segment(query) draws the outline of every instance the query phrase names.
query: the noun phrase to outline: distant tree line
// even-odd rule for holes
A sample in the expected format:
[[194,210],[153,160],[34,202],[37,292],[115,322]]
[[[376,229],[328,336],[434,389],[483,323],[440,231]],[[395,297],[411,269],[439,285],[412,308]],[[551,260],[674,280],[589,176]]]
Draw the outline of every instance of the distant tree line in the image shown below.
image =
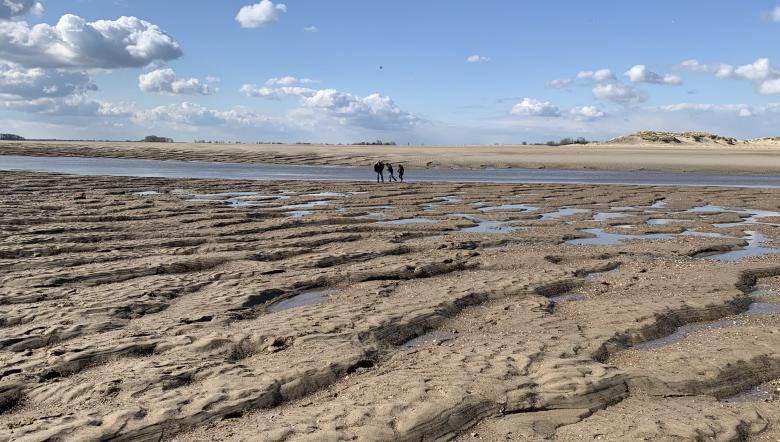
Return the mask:
[[24,137],[14,134],[10,134],[2,133],[4,134],[0,134],[0,140],[5,141],[24,141],[25,139]]
[[366,141],[364,141],[353,143],[353,145],[368,146],[383,145],[387,145],[392,146],[396,145],[396,142],[392,141],[386,142],[381,141],[383,140],[377,140],[372,142]]
[[584,145],[585,144],[589,144],[589,141],[582,137],[576,138],[577,139],[565,137],[558,141],[549,141],[545,143],[548,146],[560,146],[578,144]]
[[154,135],[150,135],[145,137],[142,141],[144,142],[165,143],[172,143],[175,141],[171,138],[163,137],[156,136]]

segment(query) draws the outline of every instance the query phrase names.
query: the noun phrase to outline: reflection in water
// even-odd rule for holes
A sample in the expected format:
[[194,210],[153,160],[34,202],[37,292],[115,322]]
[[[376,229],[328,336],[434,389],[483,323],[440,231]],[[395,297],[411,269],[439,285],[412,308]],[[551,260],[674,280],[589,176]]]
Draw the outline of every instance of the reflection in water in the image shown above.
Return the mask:
[[477,209],[482,212],[508,211],[525,211],[529,212],[538,210],[538,208],[524,204],[504,204],[504,205],[484,207]]
[[654,202],[654,203],[647,207],[654,209],[659,209],[664,208],[668,205],[665,199],[660,199],[655,201]]
[[645,224],[652,225],[665,225],[673,223],[689,222],[693,222],[695,220],[685,219],[648,219]]
[[519,226],[514,226],[509,222],[486,220],[482,219],[466,214],[457,214],[455,215],[477,223],[477,226],[469,227],[460,229],[460,232],[469,233],[508,234],[515,231],[522,230],[527,230],[527,227]]
[[747,402],[770,401],[774,400],[775,394],[775,387],[770,383],[765,383],[730,397],[722,399],[722,402],[731,403]]
[[399,225],[422,224],[427,224],[439,222],[440,221],[432,219],[424,218],[409,218],[405,219],[401,219],[389,221],[383,221],[377,222],[377,224],[392,225]]
[[574,293],[569,293],[548,298],[551,302],[555,304],[559,304],[567,302],[581,301],[587,299],[584,294]]
[[627,216],[627,214],[618,212],[599,212],[594,215],[593,218],[594,221],[607,221],[607,220],[623,218]]
[[313,291],[302,293],[291,298],[270,305],[266,310],[270,313],[275,313],[303,306],[310,305],[321,304],[327,302],[327,297],[338,292],[338,290],[321,290],[319,291]]
[[589,209],[569,208],[562,208],[555,212],[546,213],[541,216],[540,220],[554,220],[580,213],[589,213],[590,211]]
[[769,255],[780,254],[780,249],[770,247],[766,247],[762,244],[767,240],[765,236],[759,232],[753,231],[746,231],[747,236],[745,238],[749,244],[743,248],[713,255],[705,256],[705,259],[731,262],[750,257],[757,257]]
[[654,234],[636,235],[609,233],[606,232],[602,229],[597,229],[585,229],[584,232],[594,235],[596,237],[590,238],[579,238],[566,241],[566,244],[575,245],[616,245],[621,244],[626,241],[639,240],[650,240],[669,239],[673,238],[673,235],[665,234]]
[[677,329],[673,334],[657,339],[637,344],[632,347],[634,350],[645,351],[656,349],[674,344],[681,341],[689,335],[696,332],[704,330],[717,329],[736,326],[738,321],[729,319],[710,322],[705,322],[685,325]]

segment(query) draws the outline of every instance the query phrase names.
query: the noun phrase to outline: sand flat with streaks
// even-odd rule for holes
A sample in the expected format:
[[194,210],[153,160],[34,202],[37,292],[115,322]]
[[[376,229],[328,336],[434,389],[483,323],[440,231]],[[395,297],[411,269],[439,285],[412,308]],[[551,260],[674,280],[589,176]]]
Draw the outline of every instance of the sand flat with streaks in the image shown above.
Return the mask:
[[[780,343],[776,303],[780,303],[780,190],[633,186],[440,184],[377,185],[370,183],[247,182],[148,178],[83,177],[3,171],[0,175],[0,398],[0,440],[454,440],[713,439],[765,438],[778,433],[780,402],[772,393],[780,380]],[[738,259],[712,259],[743,250]],[[653,219],[675,219],[658,225]]]

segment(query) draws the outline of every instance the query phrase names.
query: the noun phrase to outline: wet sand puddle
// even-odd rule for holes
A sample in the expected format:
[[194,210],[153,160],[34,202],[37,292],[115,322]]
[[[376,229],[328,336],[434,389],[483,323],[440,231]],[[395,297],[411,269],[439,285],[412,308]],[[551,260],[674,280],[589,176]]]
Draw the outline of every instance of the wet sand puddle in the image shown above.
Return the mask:
[[363,215],[357,216],[356,215],[355,219],[363,219],[382,218],[384,215],[385,217],[384,212],[369,212]]
[[740,322],[738,318],[746,316],[774,315],[780,311],[780,305],[771,303],[755,302],[750,304],[747,310],[733,319],[725,319],[714,321],[688,324],[677,328],[674,333],[657,339],[640,343],[631,347],[632,350],[645,351],[653,350],[669,346],[682,341],[688,336],[699,331],[727,328],[737,326]]
[[702,237],[709,238],[718,238],[729,239],[734,237],[720,233],[716,232],[705,232],[694,230],[686,230],[681,233],[682,236]]
[[684,340],[689,335],[704,330],[718,329],[723,328],[736,326],[739,321],[731,319],[726,319],[717,321],[688,324],[677,328],[675,332],[667,336],[637,344],[630,348],[638,351],[646,351],[653,350],[669,346]]
[[614,212],[643,212],[644,210],[643,208],[631,206],[612,206],[614,207],[610,207],[610,210]]
[[311,209],[328,205],[332,204],[332,200],[319,200],[317,201],[313,201],[305,203],[296,204],[288,205],[277,207],[277,209],[282,210],[288,210],[292,209],[296,210],[301,209]]
[[780,309],[780,305],[774,303],[760,302],[753,302],[749,307],[749,308],[745,314],[750,315],[768,315],[777,313]]
[[605,275],[619,273],[621,265],[617,264],[612,268],[606,270],[591,272],[589,272],[583,277],[587,280],[592,280],[597,279]]
[[438,220],[427,218],[416,217],[414,218],[409,218],[387,221],[382,221],[376,222],[376,224],[389,225],[401,225],[424,224],[431,224],[441,222]]
[[481,219],[467,214],[456,214],[456,216],[475,222],[478,226],[469,227],[460,229],[459,232],[466,233],[508,234],[515,231],[526,230],[529,228],[522,226],[514,226],[511,221],[498,221]]
[[449,195],[445,196],[439,197],[434,198],[434,201],[438,201],[442,203],[451,204],[455,204],[462,201],[461,200],[461,199],[454,195]]
[[487,213],[488,212],[513,211],[533,212],[540,209],[537,207],[530,206],[526,204],[502,204],[504,205],[482,207],[478,208],[479,211]]
[[577,214],[584,213],[588,213],[592,212],[588,209],[572,208],[561,208],[555,212],[551,212],[542,214],[540,220],[556,220]]
[[592,238],[579,238],[565,241],[565,244],[574,245],[620,245],[627,241],[646,240],[665,240],[672,239],[675,235],[667,234],[649,234],[637,235],[610,233],[605,232],[603,229],[594,228],[590,229],[584,229],[583,232],[588,233],[595,236]]
[[185,201],[192,202],[204,202],[226,204],[238,208],[256,206],[269,206],[274,204],[279,201],[289,199],[291,195],[262,195],[258,192],[227,192],[208,194],[191,193],[182,189],[176,194],[185,195],[190,198]]
[[320,192],[318,193],[305,194],[301,196],[320,198],[332,198],[347,197],[356,194],[360,193],[353,193],[331,192]]
[[759,224],[780,227],[780,223],[767,223],[760,220],[764,218],[776,217],[780,218],[780,212],[756,209],[740,208],[727,208],[720,206],[710,204],[703,206],[694,208],[684,211],[688,213],[714,214],[719,213],[727,213],[731,212],[739,215],[743,218],[740,222],[726,223],[717,223],[713,224],[714,227],[723,228],[728,228],[746,225],[752,225]]
[[619,212],[599,212],[593,215],[592,221],[606,221],[614,219],[619,219],[628,216],[628,214]]
[[304,306],[322,304],[327,302],[328,297],[339,292],[339,290],[332,289],[328,290],[321,290],[305,292],[288,299],[271,304],[267,309],[267,313],[276,313]]
[[402,347],[409,348],[420,347],[435,344],[440,344],[457,338],[456,334],[451,332],[438,330],[434,330],[409,340],[402,344]]
[[721,402],[728,403],[757,402],[774,400],[775,396],[780,393],[780,388],[776,387],[770,383],[765,383],[749,389],[750,390],[722,399]]
[[666,225],[674,223],[693,222],[696,220],[688,219],[681,219],[661,218],[651,218],[646,221],[646,224],[651,225]]
[[764,297],[775,296],[780,294],[780,292],[776,291],[773,287],[767,284],[759,284],[750,294],[751,296],[756,297]]
[[[707,204],[707,205],[691,208],[678,213],[687,213],[709,215],[723,213],[735,213],[743,217],[742,221],[729,223],[714,223],[713,227],[726,228],[755,224],[762,224],[780,227],[779,223],[767,223],[760,221],[762,218],[775,217],[780,217],[780,212],[756,209],[738,208],[727,208],[717,205]],[[672,218],[652,218],[645,221],[649,225],[664,225],[673,223],[688,222],[695,222],[695,219]]]
[[648,208],[655,209],[659,209],[666,208],[667,206],[667,202],[665,198],[660,198],[662,199],[655,200],[651,205],[647,206]]
[[704,256],[705,259],[731,262],[740,260],[745,258],[758,257],[770,255],[780,254],[780,249],[770,247],[766,247],[762,244],[767,240],[765,236],[759,232],[753,231],[746,231],[746,236],[744,239],[749,243],[745,247],[727,252]]
[[554,304],[561,304],[566,302],[570,302],[581,301],[588,299],[584,294],[576,293],[569,293],[567,294],[559,295],[547,298]]
[[319,208],[330,205],[334,202],[331,200],[318,200],[304,203],[287,205],[275,207],[273,209],[283,211],[287,216],[293,218],[300,218],[313,214],[313,209]]
[[688,213],[692,213],[709,214],[725,212],[728,212],[729,210],[717,205],[707,204],[707,205],[691,208],[683,212]]
[[462,200],[452,194],[447,196],[437,197],[433,198],[433,202],[425,203],[420,206],[426,211],[431,211],[438,207],[443,205],[456,204]]

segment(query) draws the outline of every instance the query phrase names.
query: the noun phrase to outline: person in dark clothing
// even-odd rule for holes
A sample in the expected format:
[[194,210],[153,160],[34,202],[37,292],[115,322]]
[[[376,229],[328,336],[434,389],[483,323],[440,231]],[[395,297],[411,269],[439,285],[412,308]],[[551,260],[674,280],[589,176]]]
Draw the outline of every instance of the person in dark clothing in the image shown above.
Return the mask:
[[388,182],[397,181],[395,182],[399,181],[395,178],[394,173],[393,167],[391,163],[387,163],[385,166],[388,172],[389,177]]
[[377,183],[379,183],[381,178],[381,182],[384,182],[384,174],[383,174],[385,166],[381,161],[377,161],[374,166],[374,170],[377,175]]
[[399,163],[398,168],[398,175],[400,179],[401,182],[404,182],[404,172],[405,170],[403,165]]

